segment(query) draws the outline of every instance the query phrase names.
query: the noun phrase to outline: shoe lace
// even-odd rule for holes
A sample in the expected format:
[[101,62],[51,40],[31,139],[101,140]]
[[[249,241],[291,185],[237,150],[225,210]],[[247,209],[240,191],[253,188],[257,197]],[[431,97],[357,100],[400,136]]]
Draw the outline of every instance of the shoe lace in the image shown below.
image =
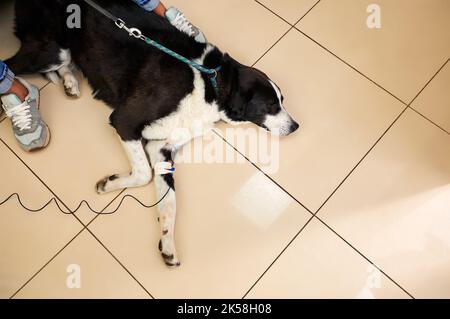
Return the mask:
[[31,116],[29,101],[27,100],[21,104],[13,107],[7,110],[6,111],[6,115],[11,119],[14,126],[18,127],[21,131],[26,130],[31,128],[32,118],[32,114]]
[[195,31],[193,26],[184,15],[185,14],[179,13],[177,13],[177,15],[175,18],[173,23],[175,27],[181,31],[186,33],[191,36],[195,35]]

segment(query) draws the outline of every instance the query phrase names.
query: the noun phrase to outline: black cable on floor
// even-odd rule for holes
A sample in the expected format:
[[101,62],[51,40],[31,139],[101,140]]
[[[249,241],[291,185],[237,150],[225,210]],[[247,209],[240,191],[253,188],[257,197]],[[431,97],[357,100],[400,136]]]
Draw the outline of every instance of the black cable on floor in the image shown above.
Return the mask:
[[84,203],[91,212],[97,215],[111,215],[116,213],[120,208],[124,202],[126,198],[130,198],[134,200],[144,208],[152,208],[156,206],[162,202],[170,191],[170,187],[168,189],[161,199],[154,204],[148,206],[143,203],[137,198],[131,195],[125,195],[121,200],[117,207],[113,211],[109,212],[101,212],[103,211],[98,212],[93,209],[86,200],[83,200],[73,212],[67,212],[62,209],[58,202],[56,198],[51,199],[43,206],[37,209],[32,209],[27,207],[23,204],[19,194],[18,193],[14,193],[4,200],[5,201],[0,202],[0,207],[6,203],[12,199],[16,198],[20,205],[27,211],[32,213],[36,213],[41,212],[46,208],[53,202],[55,203],[58,208],[63,214],[68,215],[73,215],[81,208]]

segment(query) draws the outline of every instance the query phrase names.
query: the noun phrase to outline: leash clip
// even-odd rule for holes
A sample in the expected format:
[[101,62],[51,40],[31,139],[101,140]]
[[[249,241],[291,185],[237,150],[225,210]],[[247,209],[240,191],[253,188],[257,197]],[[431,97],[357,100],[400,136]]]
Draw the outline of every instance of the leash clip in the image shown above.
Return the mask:
[[125,26],[125,22],[121,19],[117,19],[115,22],[115,24],[118,28],[123,29]]
[[118,28],[123,29],[129,33],[129,35],[139,39],[143,38],[142,37],[142,32],[137,28],[128,28],[125,23],[122,19],[117,19],[115,22],[115,24]]
[[127,30],[129,33],[129,35],[134,37],[140,39],[142,35],[142,33],[139,29],[135,28],[132,28]]
[[210,74],[210,77],[213,79],[217,79],[218,75],[218,71],[215,69],[214,68],[213,73]]

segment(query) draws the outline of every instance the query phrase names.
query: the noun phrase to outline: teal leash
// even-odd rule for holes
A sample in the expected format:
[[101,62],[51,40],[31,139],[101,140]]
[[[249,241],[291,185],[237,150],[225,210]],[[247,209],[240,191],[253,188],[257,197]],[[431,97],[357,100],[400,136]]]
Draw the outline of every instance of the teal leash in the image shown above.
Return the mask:
[[91,0],[83,0],[88,4],[96,10],[110,19],[114,21],[115,25],[120,29],[125,30],[131,36],[144,41],[146,44],[150,45],[163,52],[188,65],[203,73],[208,75],[217,97],[219,97],[219,87],[217,79],[218,73],[222,68],[221,66],[213,69],[207,68],[202,65],[195,62],[179,54],[144,35],[142,33],[139,29],[135,28],[128,28],[125,22],[121,19],[116,17],[106,10]]
[[135,28],[128,28],[123,20],[118,19],[114,22],[118,28],[123,29],[128,32],[130,36],[143,40],[146,43],[169,55],[186,64],[194,68],[203,73],[208,74],[213,87],[217,96],[219,96],[219,88],[217,80],[218,74],[222,67],[220,66],[214,69],[210,69],[203,66],[179,54],[155,41],[143,35],[139,29]]

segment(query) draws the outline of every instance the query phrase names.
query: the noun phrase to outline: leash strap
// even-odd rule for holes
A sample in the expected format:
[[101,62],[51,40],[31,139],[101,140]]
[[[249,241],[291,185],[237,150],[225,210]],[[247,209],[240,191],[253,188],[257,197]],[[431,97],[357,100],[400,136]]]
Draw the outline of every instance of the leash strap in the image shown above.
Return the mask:
[[94,1],[88,0],[84,0],[85,2],[98,11],[110,19],[115,22],[119,19],[113,15],[109,12],[104,9],[96,3]]
[[212,85],[214,89],[217,97],[219,94],[219,88],[217,79],[218,73],[222,68],[221,66],[214,69],[210,69],[187,58],[160,44],[157,42],[143,35],[141,31],[137,28],[131,28],[127,27],[126,23],[121,19],[116,17],[93,1],[91,0],[83,0],[93,8],[114,22],[117,27],[126,31],[131,36],[141,40],[150,45],[167,54],[192,67],[203,73],[208,74]]

